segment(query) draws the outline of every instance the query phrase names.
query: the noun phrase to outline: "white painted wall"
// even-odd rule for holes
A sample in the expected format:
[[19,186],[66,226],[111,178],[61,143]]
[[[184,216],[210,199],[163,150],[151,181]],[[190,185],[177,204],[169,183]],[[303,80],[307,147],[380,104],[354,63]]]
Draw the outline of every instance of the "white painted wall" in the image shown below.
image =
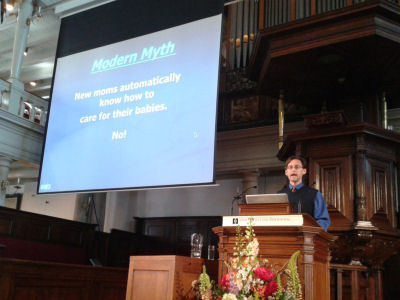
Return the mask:
[[[242,179],[232,179],[218,180],[216,186],[206,186],[135,191],[117,192],[108,192],[105,200],[104,231],[109,233],[112,228],[133,232],[135,230],[134,217],[146,218],[151,217],[186,216],[214,216],[231,214],[232,203],[233,197],[242,191]],[[22,210],[66,219],[75,220],[79,214],[80,206],[79,198],[76,194],[54,195],[36,195],[37,182],[28,182],[24,184],[25,190],[21,206]],[[259,193],[274,193],[282,187],[285,182],[285,176],[279,175],[269,175],[260,177],[259,184]],[[237,204],[236,201],[233,205],[233,214],[237,214]]]
[[[112,228],[129,231],[135,231],[133,217],[139,217],[143,218],[154,217],[183,216],[208,216],[231,215],[231,210],[233,197],[242,191],[242,179],[217,180],[217,186],[212,186],[162,189],[158,190],[135,191],[127,192],[111,192],[107,194],[105,222],[104,231],[109,232]],[[276,193],[285,183],[285,178],[283,174],[282,175],[270,176],[260,178],[259,193]],[[233,214],[237,214],[237,203],[233,204]]]
[[[174,188],[136,191],[114,192],[108,192],[105,201],[105,209],[103,231],[109,232],[113,229],[117,229],[134,232],[135,230],[134,217],[146,218],[151,217],[186,216],[209,216],[230,215],[233,206],[233,214],[237,214],[237,203],[232,203],[233,197],[242,191],[242,182],[240,178],[232,179],[218,180],[216,186],[205,186],[181,188]],[[77,194],[51,195],[36,195],[37,182],[27,182],[23,185],[25,189],[21,206],[22,210],[71,220],[84,221],[80,216],[83,212],[82,203]],[[277,173],[259,177],[258,193],[275,193],[286,183],[282,170],[282,176]],[[96,211],[100,215],[102,210],[99,204]]]
[[22,201],[21,206],[21,210],[46,215],[57,217],[65,219],[74,220],[75,209],[76,205],[76,194],[50,195],[36,195],[37,186],[37,182],[24,182],[24,192]]
[[205,216],[226,215],[230,214],[232,199],[236,195],[237,191],[241,191],[242,183],[241,179],[233,179],[229,180],[223,180],[217,181],[217,186],[212,186],[179,188],[130,192],[135,195],[134,199],[135,216],[140,217],[184,216]]
[[131,200],[131,195],[128,191],[126,192],[108,192],[106,196],[105,212],[104,223],[104,232],[110,232],[111,229],[117,229],[134,232],[133,218],[134,216],[134,201]]
[[[112,228],[130,231],[134,231],[134,217],[140,217],[144,218],[149,217],[188,216],[205,216],[228,215],[230,214],[233,196],[241,189],[242,184],[240,179],[218,181],[216,186],[193,187],[138,191],[124,192],[112,192],[108,193],[106,203],[106,210],[104,231],[109,232]],[[238,213],[236,204],[234,208],[234,213]]]

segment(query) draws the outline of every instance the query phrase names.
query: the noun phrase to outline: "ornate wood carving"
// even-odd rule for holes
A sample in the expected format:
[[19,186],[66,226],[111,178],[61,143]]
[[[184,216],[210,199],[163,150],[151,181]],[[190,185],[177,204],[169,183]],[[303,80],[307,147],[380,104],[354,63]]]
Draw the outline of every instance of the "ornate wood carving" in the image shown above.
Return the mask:
[[[396,190],[395,175],[400,164],[400,134],[365,123],[354,123],[343,126],[320,128],[314,128],[301,132],[296,132],[289,134],[278,156],[282,161],[294,153],[296,148],[301,145],[301,153],[296,153],[304,156],[309,159],[309,185],[315,183],[315,187],[321,190],[328,204],[332,223],[329,229],[340,237],[332,248],[333,262],[340,263],[358,262],[368,266],[381,267],[384,261],[400,249],[399,239],[400,235],[395,215],[395,195],[400,192]],[[351,223],[355,215],[354,224]]]
[[357,214],[356,215],[357,221],[367,221],[366,195],[365,194],[366,185],[365,178],[365,153],[362,151],[358,151],[356,154],[356,165],[355,169],[356,175],[356,210]]
[[350,156],[343,156],[345,157],[324,158],[310,159],[309,168],[309,181],[310,185],[314,185],[324,196],[328,208],[333,209],[333,208],[349,221],[346,222],[352,222],[353,218],[354,210],[353,206],[354,200],[352,171],[352,164]]
[[366,160],[367,168],[371,175],[370,179],[367,182],[367,186],[369,186],[368,197],[370,203],[368,205],[368,218],[372,219],[375,214],[379,214],[387,219],[387,220],[394,228],[396,225],[393,192],[394,187],[393,184],[394,179],[392,165],[390,162],[379,159],[368,157]]
[[306,116],[304,119],[305,125],[308,128],[315,128],[331,126],[338,126],[347,124],[347,121],[343,113],[343,111],[333,111],[335,112],[331,112],[320,114]]

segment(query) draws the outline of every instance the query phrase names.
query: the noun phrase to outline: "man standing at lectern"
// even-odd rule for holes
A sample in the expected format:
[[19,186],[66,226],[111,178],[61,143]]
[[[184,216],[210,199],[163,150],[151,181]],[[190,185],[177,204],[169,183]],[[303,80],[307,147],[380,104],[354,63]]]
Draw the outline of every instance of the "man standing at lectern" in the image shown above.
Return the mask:
[[315,189],[307,186],[302,182],[303,178],[307,171],[305,159],[299,156],[291,156],[286,160],[285,167],[285,174],[289,181],[289,186],[283,189],[278,193],[286,193],[293,208],[293,212],[298,213],[307,213],[313,217],[322,228],[326,231],[330,224],[331,223],[324,199],[321,193]]

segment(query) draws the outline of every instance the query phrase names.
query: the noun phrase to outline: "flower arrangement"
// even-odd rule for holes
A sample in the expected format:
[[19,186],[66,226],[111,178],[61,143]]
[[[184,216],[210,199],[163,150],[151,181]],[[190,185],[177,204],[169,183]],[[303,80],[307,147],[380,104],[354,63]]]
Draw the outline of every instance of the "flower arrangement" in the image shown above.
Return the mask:
[[297,259],[299,255],[299,251],[295,252],[285,266],[276,272],[270,267],[267,259],[258,260],[259,244],[254,232],[251,222],[246,228],[244,235],[239,225],[237,228],[236,239],[233,256],[228,262],[224,262],[228,271],[223,276],[218,285],[212,282],[206,272],[205,266],[203,266],[203,273],[199,275],[199,280],[194,282],[193,285],[197,291],[198,297],[204,300],[302,300],[302,291],[297,268]]

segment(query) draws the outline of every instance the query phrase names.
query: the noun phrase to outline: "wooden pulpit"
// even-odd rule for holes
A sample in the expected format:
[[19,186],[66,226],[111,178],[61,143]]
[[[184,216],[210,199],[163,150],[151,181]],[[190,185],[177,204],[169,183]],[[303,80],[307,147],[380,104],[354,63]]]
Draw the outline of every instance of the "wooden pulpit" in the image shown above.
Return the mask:
[[[288,207],[283,207],[281,203],[274,208],[272,204],[251,204],[245,205],[243,204],[239,206],[239,216],[260,215],[268,216],[272,220],[280,220],[289,222],[281,222],[276,225],[272,223],[267,226],[254,226],[256,236],[259,242],[259,253],[262,257],[267,258],[274,268],[278,270],[284,266],[294,252],[300,249],[300,255],[298,261],[298,269],[303,289],[303,299],[308,300],[330,300],[330,272],[329,268],[330,256],[329,246],[335,239],[335,237],[325,232],[316,222],[312,217],[307,214],[290,214]],[[226,267],[223,262],[228,260],[233,254],[236,238],[236,225],[231,226],[222,226],[213,228],[213,230],[219,237],[219,279],[227,272]],[[299,220],[299,216],[302,216],[302,226],[290,226],[290,216],[297,216],[293,219]]]

